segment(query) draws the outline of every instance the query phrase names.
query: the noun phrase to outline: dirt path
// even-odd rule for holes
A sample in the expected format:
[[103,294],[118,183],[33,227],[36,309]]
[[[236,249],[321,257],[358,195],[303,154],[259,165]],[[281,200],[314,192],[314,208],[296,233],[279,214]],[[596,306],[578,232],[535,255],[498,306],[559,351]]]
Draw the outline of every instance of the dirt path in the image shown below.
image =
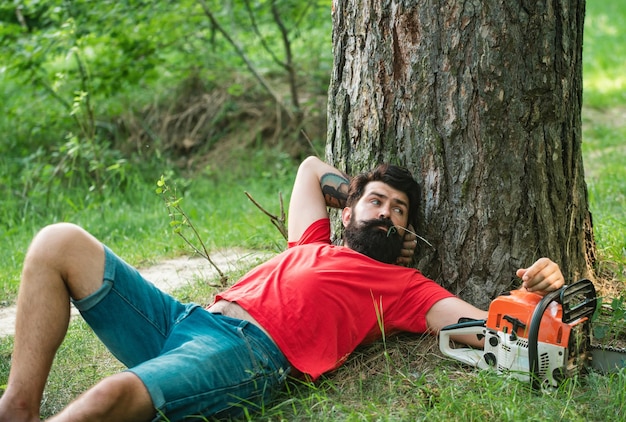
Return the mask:
[[[200,279],[210,279],[216,277],[217,273],[205,258],[180,257],[175,259],[167,260],[145,269],[140,269],[141,274],[164,291],[169,292]],[[263,252],[240,250],[228,250],[215,253],[210,257],[224,274],[242,266],[246,266],[270,255]],[[0,308],[0,337],[14,334],[16,307],[11,305],[10,307]],[[72,305],[71,312],[73,316],[79,315],[77,311]]]

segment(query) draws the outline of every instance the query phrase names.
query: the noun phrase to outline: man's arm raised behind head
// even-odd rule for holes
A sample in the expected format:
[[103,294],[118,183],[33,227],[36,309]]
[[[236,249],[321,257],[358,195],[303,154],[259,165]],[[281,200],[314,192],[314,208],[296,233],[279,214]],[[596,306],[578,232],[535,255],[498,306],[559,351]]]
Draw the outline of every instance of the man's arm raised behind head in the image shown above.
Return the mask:
[[345,207],[349,182],[349,177],[316,157],[308,157],[301,163],[293,186],[289,207],[288,230],[288,240],[292,242],[298,240],[311,223],[320,219],[328,217],[327,207],[341,208]]

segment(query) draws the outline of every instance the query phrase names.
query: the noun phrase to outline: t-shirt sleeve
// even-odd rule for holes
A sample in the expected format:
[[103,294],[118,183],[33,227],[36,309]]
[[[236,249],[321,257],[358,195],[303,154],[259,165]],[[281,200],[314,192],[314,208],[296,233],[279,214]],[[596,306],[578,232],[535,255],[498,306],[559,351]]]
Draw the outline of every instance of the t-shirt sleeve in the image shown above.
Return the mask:
[[429,279],[417,271],[410,286],[402,297],[405,303],[411,311],[407,312],[403,330],[413,332],[427,332],[428,328],[427,326],[426,315],[435,303],[443,299],[456,296],[432,280]]
[[331,244],[330,235],[330,218],[322,218],[312,223],[305,231],[302,235],[300,239],[294,242],[289,242],[288,245],[289,248],[300,245],[315,243],[324,243]]

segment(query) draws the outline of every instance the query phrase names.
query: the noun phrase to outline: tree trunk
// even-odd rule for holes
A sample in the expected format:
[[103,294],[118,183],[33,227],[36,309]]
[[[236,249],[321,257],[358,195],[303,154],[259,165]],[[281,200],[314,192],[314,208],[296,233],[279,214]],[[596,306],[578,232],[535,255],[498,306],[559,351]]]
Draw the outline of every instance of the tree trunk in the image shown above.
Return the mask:
[[519,285],[514,271],[546,255],[561,265],[567,283],[590,276],[595,252],[581,152],[582,45],[584,0],[480,1],[336,0],[333,5],[333,35],[334,67],[329,90],[327,159],[350,175],[384,161],[409,167],[422,187],[418,232],[434,246],[420,243],[416,264],[425,274],[468,301],[485,308],[493,297]]

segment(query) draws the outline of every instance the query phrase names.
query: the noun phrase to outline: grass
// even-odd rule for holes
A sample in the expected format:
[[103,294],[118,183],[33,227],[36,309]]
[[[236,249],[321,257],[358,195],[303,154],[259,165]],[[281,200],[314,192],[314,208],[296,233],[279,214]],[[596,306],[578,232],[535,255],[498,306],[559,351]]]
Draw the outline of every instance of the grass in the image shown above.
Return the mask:
[[593,217],[595,238],[602,267],[608,266],[622,285],[626,280],[626,165],[626,65],[626,33],[623,29],[626,24],[626,1],[605,2],[598,0],[587,1],[583,55],[583,151],[585,174],[588,190],[590,207]]
[[584,95],[584,101],[589,107],[601,108],[626,105],[626,60],[626,34],[623,29],[626,25],[626,6],[623,0],[608,2],[601,0],[588,0],[586,6],[585,30],[583,51],[584,77],[583,85]]
[[[314,384],[294,380],[290,381],[284,394],[251,419],[262,421],[281,420],[315,421],[356,420],[398,421],[403,420],[428,421],[446,421],[453,420],[476,421],[496,420],[507,421],[539,421],[552,420],[575,421],[609,420],[626,411],[626,370],[606,377],[596,374],[567,380],[555,391],[548,393],[538,393],[531,390],[528,384],[487,371],[469,371],[453,362],[443,360],[437,355],[434,339],[414,336],[400,336],[388,340],[385,347],[380,342],[357,351],[343,367]],[[115,373],[123,369],[93,335],[87,326],[79,319],[72,324],[72,330],[59,352],[47,385],[43,403],[43,417],[48,416],[58,411],[63,405],[106,375]],[[0,372],[8,371],[8,360],[13,340],[7,338],[0,341]],[[385,352],[389,355],[390,366],[381,365]]]
[[[527,384],[488,372],[473,371],[440,357],[433,337],[397,336],[356,351],[344,366],[313,384],[293,380],[288,385],[288,391],[255,416],[255,420],[374,421],[418,420],[439,421],[458,420],[479,421],[488,420],[517,421],[563,420],[568,421],[614,420],[626,414],[626,371],[606,376],[595,374],[568,380],[552,393],[535,393]],[[617,284],[626,282],[626,100],[626,30],[626,2],[590,0],[587,5],[584,63],[583,155],[596,240],[601,262],[610,267]],[[277,212],[276,191],[288,192],[296,164],[273,151],[260,151],[240,159],[243,165],[226,174],[209,171],[188,181],[179,178],[177,184],[184,199],[184,206],[210,247],[240,246],[278,250],[285,245],[278,233],[242,194],[245,189],[261,202]],[[152,183],[136,185],[127,198],[113,198],[98,212],[80,210],[64,217],[85,226],[133,264],[146,265],[161,258],[183,253],[183,246],[171,232],[163,203],[154,193]],[[73,322],[53,367],[42,407],[43,417],[51,416],[74,397],[106,375],[122,369],[81,320]],[[43,221],[37,220],[7,229],[4,234],[0,264],[4,271],[0,293],[5,304],[13,301],[19,276],[19,269],[27,243]],[[206,303],[216,291],[200,280],[175,293],[182,300]],[[12,337],[0,339],[0,386],[6,383],[12,346]],[[239,268],[229,275],[234,279],[247,268]],[[157,180],[160,174],[156,171],[148,180]]]
[[[283,153],[273,150],[261,150],[240,158],[246,164],[235,174],[216,174],[208,170],[190,180],[174,176],[168,182],[183,199],[182,205],[210,249],[234,247],[279,251],[287,245],[268,219],[246,198],[244,191],[248,192],[271,212],[279,213],[278,192],[283,192],[286,205],[297,165]],[[0,265],[4,271],[0,278],[0,297],[4,306],[13,303],[17,293],[21,264],[29,242],[34,234],[44,225],[60,221],[68,221],[81,225],[110,247],[131,264],[145,266],[164,258],[189,253],[183,242],[172,232],[165,204],[155,192],[157,181],[161,174],[157,168],[147,182],[138,182],[126,195],[112,196],[95,208],[82,209],[54,217],[26,219],[16,228],[0,232],[4,241],[0,247]]]
[[624,263],[626,259],[626,170],[624,164],[626,160],[626,119],[618,114],[626,115],[626,106],[614,108],[609,113],[610,119],[606,117],[607,110],[586,109],[583,115],[584,137],[583,149],[584,153],[585,175],[588,187],[589,199],[594,219],[594,230],[599,251],[604,259],[613,262]]

